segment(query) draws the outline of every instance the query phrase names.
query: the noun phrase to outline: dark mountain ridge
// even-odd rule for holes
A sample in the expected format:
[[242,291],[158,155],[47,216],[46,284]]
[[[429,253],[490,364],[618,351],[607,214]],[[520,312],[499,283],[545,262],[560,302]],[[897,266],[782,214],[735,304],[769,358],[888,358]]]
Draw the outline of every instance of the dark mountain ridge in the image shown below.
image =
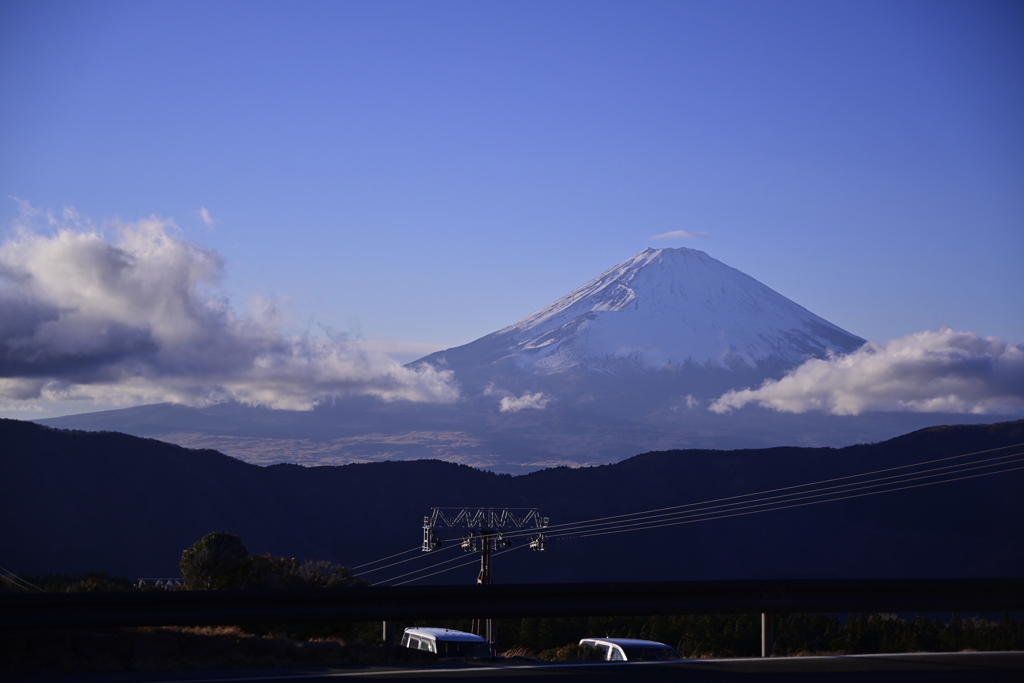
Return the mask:
[[[556,524],[697,502],[816,481],[1024,442],[1024,421],[929,428],[880,443],[840,448],[779,448],[728,451],[696,450],[649,452],[615,464],[586,468],[552,468],[513,478],[438,460],[400,461],[305,468],[293,465],[255,466],[210,450],[195,450],[113,432],[77,432],[0,419],[0,508],[9,522],[0,538],[0,555],[8,569],[21,573],[104,571],[136,577],[176,575],[180,552],[207,532],[218,530],[239,534],[251,552],[330,560],[353,566],[420,545],[422,517],[434,506],[537,507]],[[1020,576],[1024,570],[1024,471],[1017,472],[814,506],[617,535],[552,542],[548,553],[514,552],[495,561],[497,582],[763,578]],[[449,551],[367,576],[379,581],[456,555]],[[469,566],[430,578],[429,582],[472,582],[476,568]]]

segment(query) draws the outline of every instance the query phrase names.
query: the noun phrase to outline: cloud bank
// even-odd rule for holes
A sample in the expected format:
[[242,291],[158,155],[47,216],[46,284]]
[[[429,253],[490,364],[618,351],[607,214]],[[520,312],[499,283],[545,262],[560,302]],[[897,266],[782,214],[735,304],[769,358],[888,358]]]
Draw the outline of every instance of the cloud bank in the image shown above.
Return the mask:
[[[197,406],[232,400],[279,409],[309,410],[321,401],[345,394],[369,394],[385,400],[452,401],[460,396],[450,373],[425,364],[409,369],[380,352],[336,334],[287,336],[274,302],[258,301],[251,313],[239,315],[214,291],[223,271],[219,254],[179,239],[171,222],[154,217],[137,223],[112,225],[113,242],[71,211],[58,218],[22,204],[22,217],[11,238],[0,246],[0,398],[11,400],[87,400],[118,405],[168,401]],[[45,233],[33,227],[40,222],[47,224]]]
[[943,328],[937,331],[918,332],[881,345],[870,342],[851,354],[806,362],[778,381],[768,381],[757,389],[728,392],[713,402],[709,410],[723,414],[751,403],[782,412],[802,413],[812,410],[823,410],[836,415],[856,415],[866,411],[946,412],[983,414],[1016,412],[1024,409],[1024,347],[1011,345],[1001,339]]

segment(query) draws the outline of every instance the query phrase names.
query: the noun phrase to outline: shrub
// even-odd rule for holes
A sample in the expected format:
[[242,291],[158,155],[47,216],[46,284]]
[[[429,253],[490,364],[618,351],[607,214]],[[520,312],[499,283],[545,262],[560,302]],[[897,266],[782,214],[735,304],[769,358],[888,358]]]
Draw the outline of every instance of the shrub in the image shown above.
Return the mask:
[[224,532],[213,532],[205,536],[183,552],[179,565],[188,590],[211,590],[244,588],[249,568],[248,551],[240,539],[235,535]]
[[299,561],[293,558],[274,557],[268,553],[248,558],[249,566],[244,586],[254,589],[275,588],[329,588],[344,587],[366,584],[365,580],[353,577],[351,571],[346,567],[326,561]]
[[207,535],[183,552],[180,567],[188,590],[249,589],[330,588],[364,585],[365,579],[353,577],[351,570],[346,567],[322,560],[300,560],[266,554],[250,556],[245,546],[237,536],[223,532],[214,532]]
[[570,643],[563,646],[546,650],[540,653],[539,658],[550,661],[604,661],[605,657],[603,652],[598,649],[589,646]]

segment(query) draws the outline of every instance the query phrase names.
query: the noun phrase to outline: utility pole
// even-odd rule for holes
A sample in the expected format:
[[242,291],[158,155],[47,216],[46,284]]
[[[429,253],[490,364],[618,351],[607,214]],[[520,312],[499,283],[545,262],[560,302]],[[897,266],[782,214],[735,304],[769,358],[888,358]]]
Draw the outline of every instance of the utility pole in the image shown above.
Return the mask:
[[[491,530],[479,529],[480,541],[481,565],[477,580],[477,585],[488,585],[492,584],[491,566],[492,545],[490,541]],[[478,619],[473,620],[472,632],[483,637],[490,644],[493,653],[496,642],[496,634],[492,619],[488,618],[484,620]]]
[[[537,551],[546,551],[546,529],[549,523],[548,517],[541,517],[537,509],[451,508],[433,508],[430,516],[424,517],[423,529],[424,535],[422,550],[428,552],[441,548],[445,540],[441,536],[445,530],[462,532],[460,546],[464,552],[481,552],[481,562],[477,585],[490,585],[492,581],[491,563],[494,552],[512,547],[512,540],[503,537],[503,530],[518,531],[517,536],[528,530],[528,548]],[[473,619],[472,632],[484,638],[488,643],[492,652],[496,652],[497,636],[493,619]]]

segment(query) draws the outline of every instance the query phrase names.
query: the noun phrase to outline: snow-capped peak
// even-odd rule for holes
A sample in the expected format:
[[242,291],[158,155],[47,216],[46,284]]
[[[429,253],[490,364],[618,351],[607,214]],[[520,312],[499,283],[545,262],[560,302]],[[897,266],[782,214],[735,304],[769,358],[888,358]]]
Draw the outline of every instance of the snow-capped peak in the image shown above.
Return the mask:
[[625,362],[639,370],[678,369],[695,366],[709,368],[756,368],[767,364],[777,368],[797,365],[812,357],[824,357],[831,352],[850,352],[864,341],[821,318],[741,272],[695,249],[648,249],[614,267],[546,307],[501,330],[462,347],[441,352],[424,360],[442,360],[458,371],[459,366],[481,369],[484,365],[511,360],[522,371],[541,374],[573,368],[598,370]]

